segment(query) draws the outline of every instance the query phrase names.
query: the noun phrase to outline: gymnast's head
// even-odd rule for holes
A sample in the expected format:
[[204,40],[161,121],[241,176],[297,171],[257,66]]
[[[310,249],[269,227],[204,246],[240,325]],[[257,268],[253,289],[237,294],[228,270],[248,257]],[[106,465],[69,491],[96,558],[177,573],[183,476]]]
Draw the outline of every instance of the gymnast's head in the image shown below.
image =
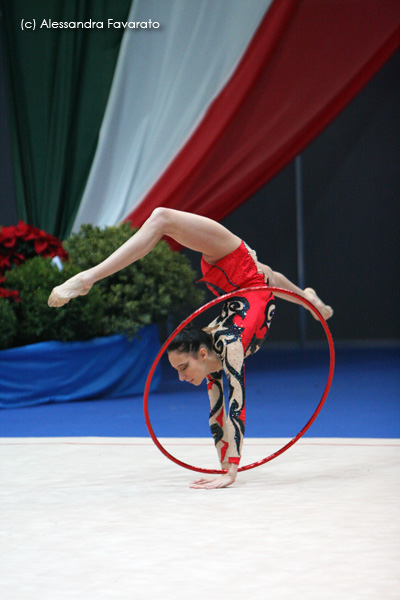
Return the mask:
[[180,381],[185,381],[197,386],[200,385],[207,375],[222,368],[221,362],[213,350],[213,341],[211,335],[202,330],[189,325],[177,334],[169,345],[167,349],[169,361],[172,367],[178,371]]

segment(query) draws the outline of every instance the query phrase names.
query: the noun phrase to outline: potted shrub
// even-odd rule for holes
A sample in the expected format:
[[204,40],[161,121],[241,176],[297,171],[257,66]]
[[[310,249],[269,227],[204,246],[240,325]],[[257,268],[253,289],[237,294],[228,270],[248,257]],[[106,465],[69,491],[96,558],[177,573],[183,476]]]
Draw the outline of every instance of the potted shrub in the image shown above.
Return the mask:
[[[2,249],[3,263],[8,263],[3,278],[3,296],[0,300],[0,317],[7,325],[0,336],[0,368],[5,375],[0,382],[0,406],[19,405],[103,397],[121,397],[142,392],[147,372],[159,346],[157,328],[171,314],[182,314],[202,302],[203,292],[194,287],[195,274],[186,257],[172,251],[166,242],[159,242],[151,253],[136,263],[95,285],[89,294],[78,298],[59,309],[49,308],[46,300],[52,288],[79,271],[97,264],[130,237],[135,232],[128,224],[102,229],[87,224],[58,247],[58,256],[63,259],[62,270],[52,261],[50,252],[56,253],[56,242],[46,256],[18,257],[13,262]],[[18,255],[12,235],[8,235],[9,250]]]

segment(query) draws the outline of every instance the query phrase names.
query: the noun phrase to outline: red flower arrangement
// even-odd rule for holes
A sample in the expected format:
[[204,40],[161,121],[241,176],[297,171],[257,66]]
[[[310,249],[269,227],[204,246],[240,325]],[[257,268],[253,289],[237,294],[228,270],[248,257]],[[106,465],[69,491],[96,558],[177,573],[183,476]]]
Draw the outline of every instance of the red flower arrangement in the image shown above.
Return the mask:
[[1,286],[5,281],[4,274],[6,270],[17,266],[26,260],[38,255],[51,258],[58,256],[63,260],[68,260],[68,255],[57,238],[39,229],[25,223],[21,220],[16,226],[5,227],[1,227],[0,232],[0,297],[13,299],[16,303],[20,301],[18,291],[9,290]]

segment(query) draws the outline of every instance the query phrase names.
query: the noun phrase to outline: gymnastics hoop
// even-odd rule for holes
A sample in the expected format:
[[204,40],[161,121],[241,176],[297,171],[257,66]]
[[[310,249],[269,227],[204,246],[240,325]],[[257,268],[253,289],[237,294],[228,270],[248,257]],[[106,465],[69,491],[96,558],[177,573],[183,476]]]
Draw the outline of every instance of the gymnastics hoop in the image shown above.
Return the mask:
[[160,349],[156,357],[150,370],[146,381],[144,393],[144,412],[146,424],[151,437],[153,441],[160,451],[169,459],[173,462],[187,469],[203,473],[214,474],[221,474],[227,471],[201,468],[183,462],[172,455],[163,447],[154,433],[150,420],[148,406],[148,399],[151,382],[156,368],[167,347],[181,330],[198,316],[213,306],[229,299],[237,296],[242,293],[259,291],[268,289],[271,292],[293,297],[299,300],[301,304],[308,306],[318,318],[325,332],[329,346],[330,360],[329,372],[326,385],[320,401],[316,409],[310,419],[295,437],[276,452],[259,461],[240,467],[237,472],[248,470],[262,465],[277,457],[294,445],[304,434],[316,419],[328,395],[332,382],[335,364],[335,354],[332,336],[325,320],[317,309],[307,300],[294,292],[276,287],[256,286],[234,291],[221,296],[209,302],[198,309],[183,321],[181,323],[167,339]]

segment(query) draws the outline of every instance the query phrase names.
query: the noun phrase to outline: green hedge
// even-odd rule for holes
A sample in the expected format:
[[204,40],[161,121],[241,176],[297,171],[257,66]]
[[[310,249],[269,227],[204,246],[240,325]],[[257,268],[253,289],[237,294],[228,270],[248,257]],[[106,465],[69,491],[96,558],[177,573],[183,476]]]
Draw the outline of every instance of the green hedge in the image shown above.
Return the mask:
[[47,300],[52,288],[62,283],[74,274],[97,264],[133,235],[134,231],[128,224],[103,229],[89,225],[83,226],[78,234],[73,234],[63,244],[69,255],[69,262],[64,263],[62,272],[49,259],[38,256],[7,272],[4,287],[19,291],[21,302],[16,304],[12,299],[0,299],[0,349],[50,340],[77,341],[119,333],[133,338],[140,328],[151,323],[162,323],[171,315],[178,315],[181,319],[203,302],[204,292],[193,285],[196,274],[186,257],[171,250],[168,244],[162,241],[145,257],[119,272],[96,284],[87,296],[78,297],[61,308],[48,308]]
[[12,304],[14,302],[6,299],[0,298],[0,349],[4,349],[10,347],[13,343],[16,338],[17,332],[17,318],[14,310]]
[[[170,315],[185,315],[194,307],[200,305],[204,298],[204,292],[194,285],[196,274],[185,255],[172,251],[166,241],[160,241],[148,255],[117,273],[97,283],[94,287],[99,290],[105,306],[104,326],[106,334],[122,332],[129,336],[134,336],[140,327],[153,323],[160,323]],[[83,225],[79,233],[71,235],[64,245],[70,256],[70,260],[82,270],[92,267],[107,257],[137,231],[133,229],[126,223],[121,225],[103,229],[90,225]]]
[[64,341],[85,340],[104,335],[103,319],[104,309],[100,292],[96,290],[85,298],[81,297],[69,303],[61,310],[48,307],[47,300],[52,288],[78,272],[78,268],[72,264],[64,263],[64,268],[62,272],[48,259],[41,257],[35,257],[6,273],[6,287],[19,290],[21,302],[12,304],[18,322],[14,345],[22,345],[50,340],[60,340]]

